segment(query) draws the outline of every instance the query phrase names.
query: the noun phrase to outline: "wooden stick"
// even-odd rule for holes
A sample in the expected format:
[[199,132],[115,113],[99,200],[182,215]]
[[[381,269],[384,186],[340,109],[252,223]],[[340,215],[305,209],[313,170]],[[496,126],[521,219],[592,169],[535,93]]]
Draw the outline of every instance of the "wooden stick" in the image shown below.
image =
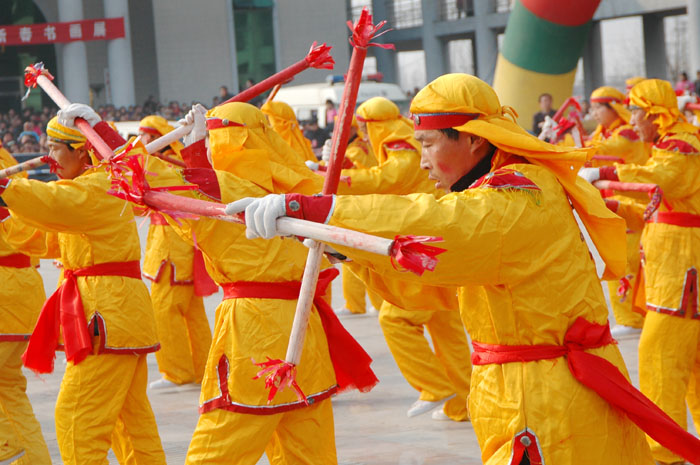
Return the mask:
[[6,178],[19,173],[33,169],[46,164],[44,156],[40,156],[42,157],[37,157],[18,164],[9,167],[4,169],[0,170],[0,179]]
[[272,90],[268,96],[265,103],[272,101],[281,87],[281,84],[277,84]]
[[[387,256],[390,256],[393,240],[333,226],[294,218],[285,217],[277,219],[277,229],[284,235],[306,237],[316,240]],[[143,194],[144,201],[148,206],[164,212],[172,211],[188,213],[234,223],[245,224],[244,220],[238,215],[226,215],[224,204],[183,197],[165,192],[148,191]]]
[[[337,190],[345,152],[349,138],[351,124],[357,98],[364,63],[371,40],[376,32],[384,23],[374,26],[370,12],[365,6],[359,19],[351,28],[353,33],[351,41],[353,49],[344,89],[339,108],[339,119],[333,132],[330,158],[322,192],[324,194],[334,194]],[[302,280],[300,295],[298,299],[287,351],[285,358],[285,362],[295,365],[299,363],[303,348],[303,344],[310,316],[325,245],[317,241],[310,248]]]
[[[108,146],[87,121],[82,118],[75,118],[75,125],[91,143],[96,150],[96,155],[103,160],[110,160],[114,155],[112,149]],[[61,109],[65,109],[71,103],[51,81],[43,74],[36,76],[36,82],[51,98]]]
[[157,152],[166,147],[172,143],[180,139],[191,132],[193,125],[183,125],[160,137],[154,140],[145,146],[146,149],[149,154],[153,154]]
[[633,183],[616,181],[604,180],[594,181],[593,185],[597,188],[601,190],[607,189],[612,190],[623,191],[646,192],[650,192],[657,188],[658,186],[654,184],[642,183]]

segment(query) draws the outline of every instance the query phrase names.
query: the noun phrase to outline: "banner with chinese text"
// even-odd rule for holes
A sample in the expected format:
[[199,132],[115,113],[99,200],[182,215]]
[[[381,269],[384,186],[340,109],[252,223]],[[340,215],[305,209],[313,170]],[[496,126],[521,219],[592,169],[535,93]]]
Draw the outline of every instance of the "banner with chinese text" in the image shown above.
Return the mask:
[[111,40],[125,37],[124,22],[123,16],[116,18],[92,19],[78,21],[20,25],[12,25],[0,26],[0,45],[24,45],[71,42],[76,41]]

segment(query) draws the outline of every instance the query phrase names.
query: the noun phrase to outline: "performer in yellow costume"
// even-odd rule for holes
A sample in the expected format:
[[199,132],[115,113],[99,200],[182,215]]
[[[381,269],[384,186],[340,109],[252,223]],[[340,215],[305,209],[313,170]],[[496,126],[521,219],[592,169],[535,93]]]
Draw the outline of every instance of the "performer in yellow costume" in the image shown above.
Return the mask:
[[[367,288],[363,282],[353,273],[347,265],[342,264],[342,285],[345,307],[337,312],[340,315],[353,314],[357,315],[366,314],[366,306],[365,293],[368,297],[373,307],[378,312],[382,304],[382,298],[372,290]],[[345,161],[344,166],[351,164],[353,169],[366,169],[377,165],[377,161],[365,134],[359,131],[356,115],[353,116],[349,141],[345,153]],[[330,146],[327,141],[323,151],[325,161],[326,153],[330,154]]]
[[[178,222],[169,220],[173,228],[187,240],[195,238],[204,255],[207,267],[215,281],[224,288],[224,299],[217,309],[214,336],[203,380],[200,401],[200,417],[188,451],[186,464],[256,464],[266,448],[271,463],[336,464],[336,458],[332,407],[330,397],[338,388],[324,328],[330,318],[335,318],[329,306],[322,311],[319,299],[315,299],[315,309],[311,315],[296,380],[309,401],[308,407],[292,389],[281,391],[269,402],[264,379],[254,379],[261,368],[252,363],[284,358],[294,315],[299,286],[308,250],[296,240],[280,239],[274,241],[246,240],[244,226],[209,219],[189,220],[180,218]],[[300,157],[270,128],[263,114],[253,106],[243,103],[229,103],[207,112],[206,128],[198,128],[204,117],[194,109],[191,113],[195,124],[192,137],[196,140],[204,137],[208,130],[208,142],[213,170],[189,170],[188,179],[199,184],[205,198],[220,198],[227,202],[245,196],[261,196],[271,192],[320,192],[323,180],[307,168]],[[202,158],[190,152],[206,152],[204,139],[183,150],[184,159]],[[318,290],[317,297],[322,297],[322,285]]]
[[[611,87],[600,87],[591,94],[591,113],[599,123],[587,144],[595,148],[592,162],[593,166],[611,166],[616,158],[625,163],[634,164],[644,164],[649,156],[649,146],[638,135],[629,123],[630,113],[624,105],[625,97],[620,91]],[[638,334],[643,324],[643,310],[635,307],[631,290],[634,288],[637,274],[640,264],[639,244],[642,228],[632,228],[632,222],[627,223],[627,249],[628,263],[625,275],[620,281],[607,281],[613,311],[617,325],[610,331],[614,337],[620,337]],[[612,192],[603,191],[604,197],[623,202],[631,201],[630,197],[619,195],[615,196]]]
[[[401,372],[412,387],[419,391],[420,396],[406,413],[410,417],[432,410],[444,404],[444,409],[434,412],[434,418],[461,421],[468,419],[466,402],[469,391],[471,365],[468,358],[469,348],[463,324],[458,313],[459,304],[456,298],[456,289],[404,284],[401,295],[383,295],[384,301],[381,306],[379,320],[388,345]],[[342,174],[350,177],[350,184],[340,183],[339,192],[364,194],[375,193],[395,194],[428,193],[441,195],[425,171],[420,169],[420,146],[413,136],[413,130],[408,120],[401,116],[398,106],[386,98],[374,97],[362,103],[357,109],[356,117],[362,131],[368,134],[370,146],[377,157],[378,165],[372,168],[343,170]],[[434,353],[424,335],[424,329],[428,330],[435,345]],[[410,300],[407,295],[419,297]]]
[[[201,253],[194,247],[181,239],[169,226],[163,217],[158,212],[151,212],[142,274],[151,281],[151,296],[161,348],[156,354],[159,370],[164,377],[151,383],[149,388],[156,389],[191,383],[200,383],[202,378],[211,341],[211,332],[205,311],[202,297],[215,292],[216,287],[206,273]],[[153,115],[145,118],[140,122],[139,131],[144,145],[170,132],[174,129],[163,117]],[[149,156],[147,166],[149,172],[159,174],[174,167],[170,164]],[[179,142],[172,142],[164,155],[182,161],[180,151],[185,147]]]
[[[650,465],[654,463],[643,434],[624,413],[617,394],[641,396],[626,380],[624,362],[607,325],[608,312],[592,259],[570,208],[574,205],[607,265],[606,279],[625,272],[625,221],[608,211],[597,190],[575,175],[586,160],[586,151],[553,146],[532,137],[512,120],[513,109],[501,105],[494,91],[485,83],[470,75],[448,74],[435,80],[417,94],[412,104],[417,139],[423,143],[423,165],[442,188],[455,191],[439,199],[425,193],[408,196],[337,196],[333,199],[295,195],[271,196],[251,202],[245,212],[250,237],[276,235],[276,217],[284,214],[309,219],[331,214],[328,223],[393,238],[397,234],[442,236],[444,252],[435,269],[419,278],[395,270],[390,259],[337,246],[339,252],[380,273],[437,285],[459,286],[462,315],[474,345],[472,381],[469,401],[470,415],[486,465],[507,464]],[[301,206],[294,212],[288,207],[293,200]],[[235,203],[226,210],[236,212]],[[653,420],[644,427],[654,428]]]
[[[122,201],[108,194],[110,181],[103,167],[87,167],[93,164],[84,138],[77,130],[60,123],[54,118],[48,123],[49,154],[58,164],[59,181],[46,183],[24,179],[1,180],[0,192],[12,215],[40,230],[52,233],[49,249],[59,248],[63,272],[63,283],[43,307],[23,358],[25,365],[39,372],[52,372],[55,350],[61,343],[68,361],[56,404],[55,417],[57,439],[63,463],[69,465],[104,465],[114,432],[116,441],[122,440],[132,446],[134,463],[165,464],[165,458],[151,407],[146,395],[147,379],[146,354],[158,350],[154,318],[147,290],[140,277],[140,247],[134,217]],[[61,113],[62,121],[70,125],[76,117],[83,117],[104,134],[117,134],[88,107],[75,103]],[[117,136],[107,141],[113,148],[125,142]]]
[[292,149],[302,156],[304,160],[316,162],[317,158],[313,152],[310,141],[304,137],[293,109],[287,104],[282,101],[267,101],[260,109],[266,115],[271,126],[281,137],[285,141],[290,145]]
[[[631,89],[629,99],[633,123],[644,141],[653,142],[651,158],[646,164],[621,164],[588,171],[594,176],[626,182],[657,184],[663,192],[663,201],[658,212],[645,227],[642,237],[645,295],[647,312],[639,346],[640,387],[643,392],[679,424],[686,427],[686,405],[690,410],[697,429],[700,429],[700,312],[698,308],[698,271],[700,264],[700,143],[698,128],[686,122],[678,109],[676,95],[670,83],[662,80],[651,79],[640,82]],[[683,463],[682,458],[650,439],[649,440],[655,459],[662,463]]]
[[[43,254],[44,237],[40,234],[34,234],[34,229],[20,224],[0,232],[0,279],[2,283],[0,287],[0,463],[14,463],[18,465],[50,465],[51,461],[48,449],[43,437],[40,425],[35,416],[26,393],[27,381],[21,369],[21,356],[25,349],[45,297],[42,279],[38,272],[32,264],[29,256],[19,252],[7,240],[19,241],[23,243],[23,250],[27,251],[27,242],[42,242],[36,253]],[[0,170],[17,164],[16,160],[0,144]],[[6,207],[0,207],[0,221],[4,229],[13,222]],[[15,178],[26,178],[26,173],[19,173]]]

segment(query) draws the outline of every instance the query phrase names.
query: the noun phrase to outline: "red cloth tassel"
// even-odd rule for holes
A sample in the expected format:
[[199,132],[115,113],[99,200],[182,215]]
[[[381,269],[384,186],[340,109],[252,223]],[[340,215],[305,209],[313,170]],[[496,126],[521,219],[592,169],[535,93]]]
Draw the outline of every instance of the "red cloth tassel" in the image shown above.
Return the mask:
[[64,281],[58,288],[47,300],[42,308],[28,345],[22,357],[24,365],[38,373],[51,373],[54,367],[55,351],[58,346],[60,332],[63,331],[64,347],[67,360],[77,364],[81,362],[92,351],[92,342],[88,330],[82,300],[77,283],[76,277],[83,276],[120,276],[141,279],[140,261],[123,262],[103,263],[76,270],[64,270]]
[[218,291],[218,286],[210,276],[207,271],[201,250],[194,248],[193,267],[193,271],[194,291],[197,296],[203,297],[211,295]]
[[524,362],[556,358],[565,356],[572,375],[581,383],[594,391],[612,406],[627,415],[630,420],[656,441],[676,454],[695,464],[700,464],[700,440],[682,428],[670,417],[632,385],[617,367],[602,357],[584,351],[615,343],[610,333],[609,326],[596,324],[579,317],[567,332],[562,346],[546,345],[518,346],[495,345],[473,342],[472,364],[476,365],[499,364],[515,362]]
[[442,241],[442,237],[420,236],[406,235],[408,236],[396,236],[390,252],[392,263],[397,270],[398,265],[409,271],[421,276],[426,270],[433,271],[438,263],[436,256],[446,251],[445,249],[424,244],[427,242],[437,242]]

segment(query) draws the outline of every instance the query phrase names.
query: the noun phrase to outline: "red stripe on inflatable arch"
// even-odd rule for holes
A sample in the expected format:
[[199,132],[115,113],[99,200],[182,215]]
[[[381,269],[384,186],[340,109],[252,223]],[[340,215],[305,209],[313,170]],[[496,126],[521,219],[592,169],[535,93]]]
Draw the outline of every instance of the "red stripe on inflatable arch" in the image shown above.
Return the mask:
[[601,0],[577,0],[573,1],[551,0],[518,0],[531,12],[541,18],[556,24],[564,26],[579,26],[584,24],[591,20]]

